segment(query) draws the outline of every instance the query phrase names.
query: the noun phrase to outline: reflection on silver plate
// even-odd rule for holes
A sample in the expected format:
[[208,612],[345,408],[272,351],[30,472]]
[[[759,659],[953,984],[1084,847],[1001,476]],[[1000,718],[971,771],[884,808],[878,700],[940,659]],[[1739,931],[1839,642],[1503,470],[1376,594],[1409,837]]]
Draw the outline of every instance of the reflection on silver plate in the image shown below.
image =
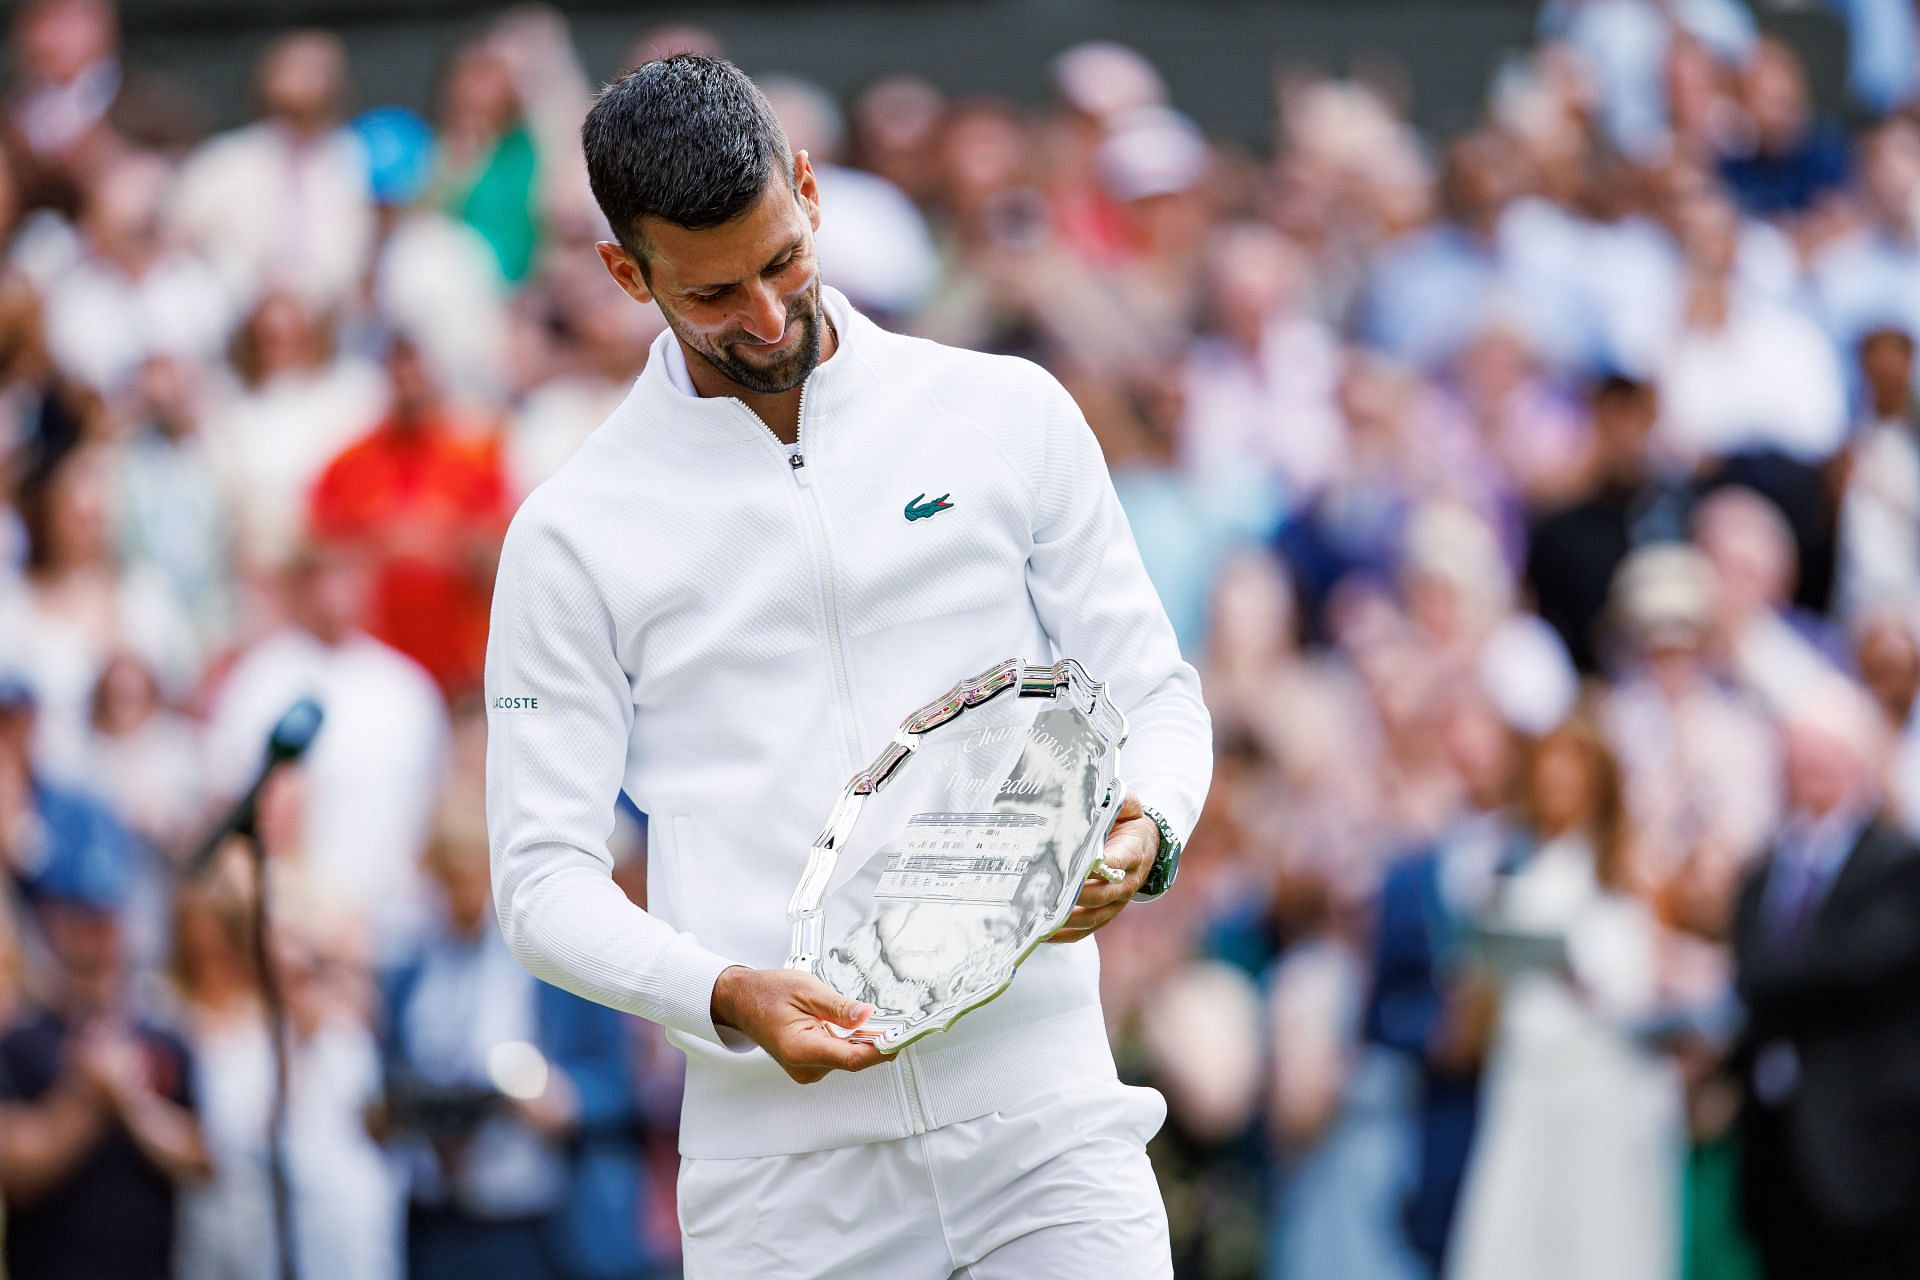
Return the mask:
[[852,778],[816,842],[788,907],[794,936],[788,967],[809,971],[836,990],[874,1005],[876,1011],[854,1035],[889,1053],[952,1022],[1005,990],[1021,962],[1064,921],[1089,874],[1112,875],[1098,859],[1125,791],[1116,774],[1118,752],[1126,739],[1126,719],[1077,661],[1069,658],[1049,666],[1006,659],[909,716],[874,764]]

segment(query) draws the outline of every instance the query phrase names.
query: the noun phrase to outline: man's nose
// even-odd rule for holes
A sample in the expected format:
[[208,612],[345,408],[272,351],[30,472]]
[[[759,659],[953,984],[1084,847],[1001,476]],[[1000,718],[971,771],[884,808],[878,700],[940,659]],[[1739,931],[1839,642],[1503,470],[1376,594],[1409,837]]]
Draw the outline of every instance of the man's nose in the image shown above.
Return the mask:
[[750,307],[743,327],[754,338],[765,343],[777,342],[787,326],[788,311],[784,301],[769,283],[763,282],[750,293]]

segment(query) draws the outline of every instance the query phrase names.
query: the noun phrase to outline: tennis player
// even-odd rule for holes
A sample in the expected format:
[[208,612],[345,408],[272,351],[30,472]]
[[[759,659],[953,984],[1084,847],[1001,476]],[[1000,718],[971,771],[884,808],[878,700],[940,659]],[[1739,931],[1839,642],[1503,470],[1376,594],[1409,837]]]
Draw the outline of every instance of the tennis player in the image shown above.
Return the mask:
[[[1171,1274],[1166,1216],[1144,1146],[1166,1117],[1159,1093],[1119,1083],[1098,1000],[1096,933],[1136,897],[1167,886],[1211,776],[1210,720],[1116,499],[1099,447],[1068,393],[1032,362],[951,348],[881,330],[824,281],[813,243],[823,213],[814,175],[748,77],[721,59],[681,54],[633,70],[604,91],[582,128],[589,179],[616,239],[597,246],[610,275],[637,303],[655,302],[668,323],[628,396],[565,466],[527,498],[506,535],[490,614],[487,797],[496,906],[510,948],[541,979],[662,1025],[688,1059],[677,1198],[688,1277],[1132,1280]],[[790,940],[785,908],[814,838],[850,775],[874,759],[906,713],[1003,658],[1072,656],[1107,683],[1132,728],[1120,765],[1131,789],[1103,856],[1125,879],[1087,882],[1063,928],[995,1001],[892,1057],[835,1035],[872,1011],[783,964]],[[645,910],[613,883],[607,846],[621,789],[650,817]]]

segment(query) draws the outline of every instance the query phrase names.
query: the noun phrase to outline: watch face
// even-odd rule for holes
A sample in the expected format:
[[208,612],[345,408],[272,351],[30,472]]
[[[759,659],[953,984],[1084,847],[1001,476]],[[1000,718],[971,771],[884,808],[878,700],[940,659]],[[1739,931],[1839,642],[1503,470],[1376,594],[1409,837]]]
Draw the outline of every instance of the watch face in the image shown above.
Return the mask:
[[1169,826],[1158,813],[1148,808],[1147,812],[1160,830],[1160,846],[1156,859],[1137,896],[1150,898],[1159,896],[1169,889],[1176,878],[1182,847]]
[[1147,879],[1145,888],[1148,893],[1154,896],[1164,893],[1171,886],[1176,874],[1178,862],[1178,852],[1168,852],[1162,854],[1155,864]]

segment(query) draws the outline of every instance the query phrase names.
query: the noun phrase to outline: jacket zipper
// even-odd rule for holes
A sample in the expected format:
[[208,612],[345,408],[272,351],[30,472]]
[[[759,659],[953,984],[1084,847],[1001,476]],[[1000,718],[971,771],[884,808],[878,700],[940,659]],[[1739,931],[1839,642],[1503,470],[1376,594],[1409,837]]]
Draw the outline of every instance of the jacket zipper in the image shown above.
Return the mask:
[[[840,630],[837,598],[817,491],[809,480],[805,462],[805,405],[810,376],[801,386],[796,418],[796,450],[788,459],[789,467],[804,497],[810,533],[814,541],[827,626],[830,653],[835,676],[843,740],[849,771],[859,768],[862,758],[852,716],[853,703]],[[926,1115],[910,1047],[902,1048],[896,1056],[912,1134],[919,1135],[927,1132]],[[736,401],[784,452],[784,445],[768,425],[743,402]]]
[[926,1133],[928,1128],[912,1053],[912,1045],[899,1050],[896,1057],[900,1067],[902,1087],[907,1099],[911,1133],[917,1135]]
[[[805,410],[810,377],[801,384],[796,417],[796,452],[786,459],[803,497],[809,528],[819,568],[819,579],[826,620],[830,655],[836,683],[839,716],[848,773],[860,769],[862,759],[853,716],[853,702],[839,620],[837,594],[834,583],[823,518],[816,490],[809,480],[805,462]],[[784,453],[785,445],[767,424],[742,401],[734,400]]]

